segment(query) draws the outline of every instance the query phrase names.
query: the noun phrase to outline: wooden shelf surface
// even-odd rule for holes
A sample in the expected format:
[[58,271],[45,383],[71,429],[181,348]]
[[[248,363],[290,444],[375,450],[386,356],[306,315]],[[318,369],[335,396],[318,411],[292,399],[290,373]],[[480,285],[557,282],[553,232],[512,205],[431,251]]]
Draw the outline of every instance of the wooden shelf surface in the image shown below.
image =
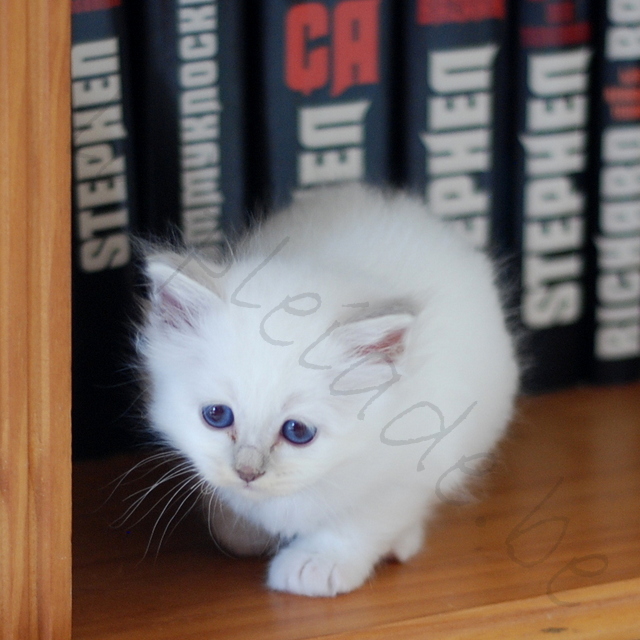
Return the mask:
[[364,588],[327,600],[270,592],[263,587],[266,561],[230,559],[216,549],[195,509],[179,522],[185,508],[171,521],[178,505],[169,506],[164,514],[166,483],[147,498],[130,522],[120,527],[111,526],[132,502],[127,497],[153,483],[166,469],[144,464],[114,491],[112,481],[141,459],[132,455],[74,465],[74,637],[78,640],[206,640],[298,640],[316,638],[371,640],[386,638],[403,639],[598,638],[609,640],[639,640],[640,630],[640,384],[619,387],[586,388],[521,400],[517,419],[499,452],[499,461],[475,492],[481,499],[465,504],[443,504],[432,523],[426,548],[407,564],[383,564]]

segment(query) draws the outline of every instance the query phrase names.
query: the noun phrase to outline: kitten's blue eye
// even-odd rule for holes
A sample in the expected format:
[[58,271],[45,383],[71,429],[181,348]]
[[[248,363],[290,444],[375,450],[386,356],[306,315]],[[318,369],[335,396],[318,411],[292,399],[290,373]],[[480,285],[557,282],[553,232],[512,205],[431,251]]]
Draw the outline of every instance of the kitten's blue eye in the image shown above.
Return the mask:
[[283,437],[292,444],[301,445],[309,443],[314,437],[317,431],[317,428],[309,426],[297,420],[288,420],[282,425],[281,432]]
[[234,414],[230,407],[222,404],[217,404],[215,405],[208,405],[202,408],[202,416],[206,423],[212,427],[220,429],[228,427],[232,425],[234,421]]

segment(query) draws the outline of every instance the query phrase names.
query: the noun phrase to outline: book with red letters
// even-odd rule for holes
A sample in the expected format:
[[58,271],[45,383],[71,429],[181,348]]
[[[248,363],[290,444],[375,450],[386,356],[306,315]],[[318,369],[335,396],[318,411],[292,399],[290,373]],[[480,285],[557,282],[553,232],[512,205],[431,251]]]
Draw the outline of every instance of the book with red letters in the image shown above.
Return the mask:
[[592,221],[594,268],[592,292],[593,334],[591,349],[593,360],[592,376],[595,381],[608,383],[632,381],[640,378],[640,40],[637,36],[640,22],[640,3],[617,0],[605,0],[597,5],[594,20],[596,49],[594,71],[592,147],[593,172],[592,179],[594,202]]
[[288,202],[296,193],[317,185],[363,180],[378,183],[389,182],[391,142],[389,111],[391,78],[390,47],[392,1],[388,0],[328,0],[313,2],[264,0],[251,5],[249,13],[253,59],[248,68],[249,152],[255,200],[265,207],[279,206]]
[[432,212],[449,223],[479,249],[497,251],[505,245],[507,216],[504,185],[506,120],[505,115],[507,75],[505,71],[506,0],[464,0],[454,3],[443,0],[412,0],[404,3],[401,37],[402,42],[403,110],[401,133],[404,175],[407,186],[422,196]]

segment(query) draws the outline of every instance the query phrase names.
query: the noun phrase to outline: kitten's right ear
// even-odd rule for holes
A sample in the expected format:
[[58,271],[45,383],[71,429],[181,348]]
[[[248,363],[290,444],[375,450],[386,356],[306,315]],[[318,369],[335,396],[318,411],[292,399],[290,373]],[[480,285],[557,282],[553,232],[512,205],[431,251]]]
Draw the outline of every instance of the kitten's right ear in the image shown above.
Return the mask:
[[156,320],[165,325],[181,330],[194,329],[198,326],[200,318],[208,311],[220,304],[220,300],[217,295],[181,271],[180,267],[172,264],[163,256],[148,256],[145,263],[145,272],[150,284],[151,318]]

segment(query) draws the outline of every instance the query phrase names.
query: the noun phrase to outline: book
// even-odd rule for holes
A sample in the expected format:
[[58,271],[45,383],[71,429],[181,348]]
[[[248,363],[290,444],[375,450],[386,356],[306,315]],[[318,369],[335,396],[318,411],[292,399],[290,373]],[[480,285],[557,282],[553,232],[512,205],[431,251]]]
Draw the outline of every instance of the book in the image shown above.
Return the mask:
[[128,376],[124,371],[129,358],[129,327],[133,312],[133,267],[129,233],[136,220],[134,173],[131,139],[131,118],[123,8],[120,0],[73,0],[71,64],[72,78],[72,147],[73,167],[72,198],[73,234],[72,279],[73,451],[76,458],[110,453],[122,448],[131,441],[127,425],[131,399],[126,390]]
[[499,251],[507,244],[507,200],[504,192],[506,121],[504,117],[508,77],[505,70],[506,0],[463,0],[453,3],[443,0],[412,0],[404,3],[402,22],[403,74],[401,131],[404,181],[409,188],[422,196],[432,212],[450,224],[477,249]]
[[222,247],[245,227],[246,211],[244,80],[246,38],[244,34],[244,1],[220,2],[216,0],[161,0],[152,2],[135,2],[128,5],[128,19],[135,46],[132,62],[134,78],[134,109],[141,226],[145,234],[173,240],[197,248]]
[[390,181],[391,149],[390,119],[391,55],[390,47],[392,3],[388,0],[326,0],[322,2],[306,2],[282,0],[264,0],[251,5],[249,18],[251,53],[248,100],[252,164],[251,170],[254,201],[264,208],[279,207],[289,202],[292,196],[312,186],[362,180],[382,184]]
[[592,373],[594,381],[608,383],[632,381],[640,378],[640,48],[637,36],[640,19],[640,5],[608,0],[595,6],[596,48],[592,140],[594,201],[593,214],[593,252],[595,264],[592,295],[593,307]]
[[584,380],[588,369],[588,317],[586,305],[587,243],[587,219],[588,96],[593,48],[589,4],[584,0],[568,0],[560,3],[547,0],[517,0],[512,6],[513,66],[509,74],[513,80],[514,94],[509,101],[513,120],[513,157],[509,160],[511,169],[514,251],[519,258],[520,304],[519,321],[527,336],[525,343],[533,360],[525,373],[524,386],[527,391],[536,392],[560,388]]

